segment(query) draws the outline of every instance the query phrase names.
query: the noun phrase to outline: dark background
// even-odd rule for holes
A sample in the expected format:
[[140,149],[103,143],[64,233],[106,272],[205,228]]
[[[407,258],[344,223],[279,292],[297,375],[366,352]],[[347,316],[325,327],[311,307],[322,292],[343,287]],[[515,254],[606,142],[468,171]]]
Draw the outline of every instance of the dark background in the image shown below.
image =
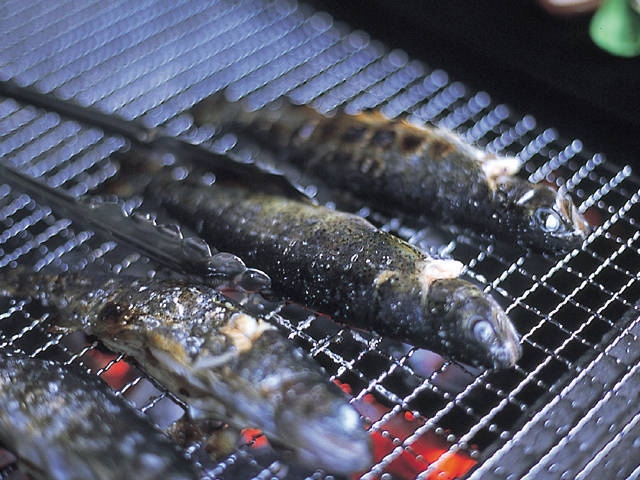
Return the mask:
[[506,103],[519,112],[533,114],[541,126],[554,126],[564,139],[580,138],[588,151],[605,153],[616,164],[630,163],[640,168],[640,57],[630,59],[612,56],[593,45],[588,32],[591,14],[568,18],[554,17],[530,0],[310,0],[312,4],[354,27],[364,30],[390,47],[404,49],[414,58],[421,59],[432,68],[441,68],[448,72],[452,79],[461,81],[473,89],[488,91],[496,103]]

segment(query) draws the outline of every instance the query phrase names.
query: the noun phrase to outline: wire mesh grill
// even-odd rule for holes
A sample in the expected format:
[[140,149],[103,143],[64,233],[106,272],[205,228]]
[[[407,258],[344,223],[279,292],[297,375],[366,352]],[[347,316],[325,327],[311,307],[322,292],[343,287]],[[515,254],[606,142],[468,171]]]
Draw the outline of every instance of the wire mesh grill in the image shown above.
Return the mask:
[[[524,473],[535,464],[550,475],[567,473],[594,472],[603,465],[597,453],[625,447],[626,435],[598,434],[600,445],[593,451],[576,450],[578,467],[556,464],[556,449],[568,445],[580,429],[579,420],[602,414],[601,396],[587,397],[576,414],[555,420],[549,412],[572,382],[603,383],[602,395],[621,399],[630,415],[626,433],[637,424],[637,407],[622,392],[636,381],[637,346],[627,339],[637,340],[640,249],[639,213],[640,181],[629,166],[619,167],[602,155],[589,153],[580,140],[565,141],[554,129],[539,126],[535,119],[494,103],[487,92],[473,92],[438,69],[434,69],[332,20],[329,16],[292,1],[155,2],[21,2],[7,0],[0,8],[0,76],[153,127],[160,125],[195,142],[212,142],[216,150],[234,149],[245,158],[262,154],[227,137],[211,139],[212,131],[194,127],[184,111],[209,94],[227,87],[230,96],[262,104],[284,95],[326,111],[343,105],[349,112],[376,106],[389,116],[406,114],[416,121],[433,123],[456,130],[466,139],[490,151],[515,154],[524,161],[524,175],[568,189],[595,229],[583,248],[559,259],[528,252],[464,231],[443,231],[404,219],[386,218],[364,207],[360,213],[419,246],[455,257],[468,265],[468,276],[492,293],[506,309],[523,336],[524,357],[515,368],[505,371],[473,371],[427,352],[347,329],[296,306],[287,306],[271,317],[326,368],[329,376],[350,390],[352,401],[366,419],[376,444],[376,463],[362,478],[452,478],[463,475],[478,461],[477,475],[504,477],[517,464]],[[109,155],[127,146],[126,140],[7,98],[0,98],[0,152],[3,162],[77,197],[91,191],[116,174],[118,167]],[[143,274],[157,266],[123,246],[80,227],[20,191],[0,183],[0,268],[22,263],[38,269],[96,269]],[[0,348],[71,362],[82,362],[164,429],[184,413],[182,404],[120,356],[109,354],[81,334],[59,335],[46,328],[52,312],[33,302],[3,299],[0,317]],[[205,476],[219,478],[324,477],[281,464],[275,456],[260,457],[250,448],[242,448],[230,457],[207,462],[199,452],[189,451],[206,468]],[[531,458],[531,430],[539,432],[537,458]],[[603,362],[612,366],[602,373],[594,369]],[[626,355],[613,348],[624,343]],[[521,449],[521,457],[506,457]]]

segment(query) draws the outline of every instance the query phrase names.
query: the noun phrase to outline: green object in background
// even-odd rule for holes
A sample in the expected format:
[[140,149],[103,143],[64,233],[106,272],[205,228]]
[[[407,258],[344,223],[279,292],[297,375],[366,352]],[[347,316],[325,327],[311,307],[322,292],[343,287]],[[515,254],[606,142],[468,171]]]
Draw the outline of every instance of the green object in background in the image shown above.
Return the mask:
[[605,0],[602,5],[592,18],[590,26],[590,36],[594,43],[604,50],[614,55],[628,57],[640,55],[640,13],[635,9],[640,8],[637,0]]

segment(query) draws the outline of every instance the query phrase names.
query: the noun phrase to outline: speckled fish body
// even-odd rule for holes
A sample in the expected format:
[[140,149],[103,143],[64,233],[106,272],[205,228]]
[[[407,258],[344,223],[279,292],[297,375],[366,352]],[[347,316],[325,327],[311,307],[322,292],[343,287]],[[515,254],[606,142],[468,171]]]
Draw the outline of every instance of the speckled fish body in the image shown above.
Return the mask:
[[108,348],[131,356],[149,373],[190,406],[194,417],[220,419],[238,428],[252,427],[261,429],[269,438],[292,450],[296,460],[305,465],[338,473],[348,473],[367,468],[371,461],[370,440],[358,414],[349,404],[343,392],[326,378],[324,370],[266,321],[246,314],[209,287],[175,280],[138,280],[123,276],[101,279],[75,274],[49,276],[10,270],[7,276],[10,283],[4,292],[14,295],[31,295],[58,309],[60,319],[56,324],[63,328],[80,329],[99,338]]
[[431,349],[464,362],[488,366],[507,367],[513,365],[521,354],[516,331],[496,301],[468,281],[456,277],[463,270],[460,262],[432,258],[400,239],[376,228],[361,217],[283,197],[220,184],[208,185],[201,183],[195,174],[180,181],[165,175],[156,177],[146,193],[162,204],[171,214],[194,227],[210,242],[235,253],[269,273],[275,289],[297,301],[317,308],[351,325]]
[[23,468],[34,478],[69,480],[104,479],[121,480],[127,478],[150,480],[161,478],[169,480],[183,480],[200,478],[172,441],[154,427],[121,398],[112,393],[99,379],[77,368],[39,359],[0,356],[0,443],[14,452]]
[[480,150],[466,143],[453,133],[443,129],[414,125],[404,120],[390,119],[378,112],[366,112],[355,115],[338,112],[331,116],[325,116],[306,106],[297,106],[283,101],[275,108],[269,106],[250,112],[239,102],[227,102],[220,93],[196,105],[191,111],[197,124],[210,123],[245,134],[267,146],[279,150],[286,160],[319,177],[330,186],[350,193],[361,200],[387,211],[424,215],[483,230],[501,237],[516,238],[521,244],[557,253],[580,247],[589,230],[588,224],[567,194],[543,184],[533,184],[515,175],[521,164],[516,158],[500,157]]

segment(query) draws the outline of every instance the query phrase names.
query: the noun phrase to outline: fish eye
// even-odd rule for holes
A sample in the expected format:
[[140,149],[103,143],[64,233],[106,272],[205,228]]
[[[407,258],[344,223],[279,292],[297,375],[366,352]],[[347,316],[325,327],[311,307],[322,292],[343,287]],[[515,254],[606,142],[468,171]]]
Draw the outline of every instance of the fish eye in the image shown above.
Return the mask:
[[495,333],[493,328],[489,321],[485,320],[479,320],[474,323],[473,329],[473,333],[475,338],[485,343],[491,342],[495,336]]
[[535,212],[535,217],[538,223],[548,232],[556,232],[562,227],[562,222],[560,217],[558,213],[549,208],[540,208]]

